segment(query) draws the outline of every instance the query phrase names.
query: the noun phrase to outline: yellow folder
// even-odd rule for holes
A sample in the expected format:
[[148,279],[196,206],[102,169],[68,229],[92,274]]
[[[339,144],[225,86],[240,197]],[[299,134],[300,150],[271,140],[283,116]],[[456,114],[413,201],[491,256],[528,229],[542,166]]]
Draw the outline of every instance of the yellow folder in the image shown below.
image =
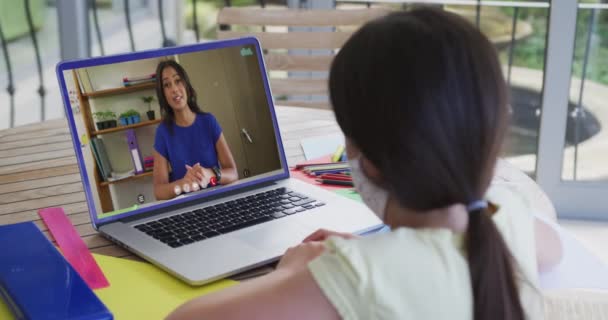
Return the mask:
[[[192,287],[175,278],[151,264],[96,254],[92,254],[110,283],[109,287],[94,291],[113,314],[115,319],[163,319],[178,306],[190,299],[228,287],[238,282],[230,280],[221,280],[204,286]],[[0,298],[0,319],[14,319],[4,302]]]

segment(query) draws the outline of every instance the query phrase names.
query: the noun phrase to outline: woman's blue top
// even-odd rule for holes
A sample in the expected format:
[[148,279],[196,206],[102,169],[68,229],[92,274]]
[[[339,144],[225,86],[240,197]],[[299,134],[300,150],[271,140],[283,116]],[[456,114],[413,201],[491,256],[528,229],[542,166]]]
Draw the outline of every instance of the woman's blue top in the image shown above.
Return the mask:
[[206,168],[219,167],[216,144],[222,132],[221,128],[215,117],[209,113],[198,113],[193,124],[187,127],[181,127],[175,124],[172,127],[173,131],[172,133],[163,121],[156,130],[154,149],[160,154],[167,159],[171,166],[172,170],[169,175],[170,182],[183,178],[187,171],[185,164],[193,166],[197,163]]

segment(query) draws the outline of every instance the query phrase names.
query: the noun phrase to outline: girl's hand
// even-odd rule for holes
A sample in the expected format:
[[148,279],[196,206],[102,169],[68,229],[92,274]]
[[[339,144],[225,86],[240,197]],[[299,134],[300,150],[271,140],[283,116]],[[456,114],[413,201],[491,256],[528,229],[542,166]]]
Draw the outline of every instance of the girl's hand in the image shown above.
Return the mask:
[[346,239],[352,239],[357,237],[356,235],[349,233],[344,233],[333,231],[332,231],[325,229],[319,229],[310,235],[306,237],[303,241],[303,243],[311,242],[324,241],[328,239],[329,237],[334,236]]
[[306,266],[312,260],[320,255],[324,252],[325,248],[324,244],[320,242],[307,242],[288,249],[278,264],[276,270],[291,270],[289,271],[297,270]]

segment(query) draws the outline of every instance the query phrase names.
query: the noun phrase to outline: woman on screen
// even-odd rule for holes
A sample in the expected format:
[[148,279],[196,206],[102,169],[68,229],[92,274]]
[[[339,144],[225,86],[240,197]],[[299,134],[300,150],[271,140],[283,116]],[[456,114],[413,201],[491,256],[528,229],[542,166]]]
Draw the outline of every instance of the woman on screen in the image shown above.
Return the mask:
[[160,200],[170,199],[180,194],[185,193],[220,184],[228,184],[238,179],[237,168],[231,152],[219,124],[213,115],[202,111],[196,100],[196,93],[184,68],[173,60],[159,62],[156,72],[157,85],[156,90],[163,120],[156,130],[154,146],[154,190],[156,198]]

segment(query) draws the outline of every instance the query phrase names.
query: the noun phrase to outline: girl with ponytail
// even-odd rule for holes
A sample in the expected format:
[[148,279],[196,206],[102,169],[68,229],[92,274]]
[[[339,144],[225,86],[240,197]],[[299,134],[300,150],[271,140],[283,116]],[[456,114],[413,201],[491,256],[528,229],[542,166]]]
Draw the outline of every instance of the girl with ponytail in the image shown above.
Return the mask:
[[274,272],[216,294],[199,298],[184,305],[171,315],[172,319],[397,319],[499,319],[543,319],[542,300],[538,288],[538,269],[550,267],[559,260],[561,246],[549,229],[533,218],[532,210],[522,196],[505,187],[490,187],[496,162],[502,146],[509,119],[507,89],[495,49],[484,35],[464,19],[452,13],[426,8],[406,12],[394,13],[366,24],[350,38],[336,56],[331,67],[329,85],[331,100],[338,124],[346,136],[346,146],[355,186],[370,209],[392,228],[391,232],[363,238],[322,230],[310,235],[302,244],[287,251]]

